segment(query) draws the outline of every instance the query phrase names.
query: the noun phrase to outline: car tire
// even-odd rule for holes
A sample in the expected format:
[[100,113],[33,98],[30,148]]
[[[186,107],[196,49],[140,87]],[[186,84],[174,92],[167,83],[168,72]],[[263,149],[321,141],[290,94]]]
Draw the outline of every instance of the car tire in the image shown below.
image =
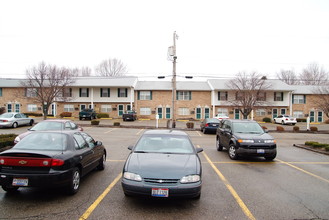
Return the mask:
[[220,143],[220,138],[218,138],[220,137],[216,138],[216,145],[217,151],[222,151],[223,149],[223,147]]
[[238,155],[236,151],[237,151],[236,146],[234,144],[230,144],[228,151],[228,152],[230,159],[235,160],[237,160],[238,159]]
[[276,158],[276,154],[271,156],[267,156],[263,157],[266,159],[264,160],[270,161],[274,160]]
[[32,118],[32,121],[31,119],[29,124],[31,127],[34,123],[34,120]]
[[292,123],[293,127],[295,124],[296,123]]
[[284,125],[285,124],[283,120],[282,120],[281,124]]
[[104,170],[105,169],[106,157],[105,151],[102,157],[99,162],[99,165],[97,167],[98,170]]
[[201,193],[198,194],[198,195],[192,198],[192,199],[197,200],[199,200],[201,197]]
[[79,117],[79,120],[82,120],[82,117]]
[[17,122],[15,122],[12,124],[12,128],[17,128],[18,126]]
[[206,134],[207,132],[205,128],[203,128],[203,134]]
[[13,186],[2,186],[2,189],[7,192],[10,193],[12,193],[17,192],[17,191],[19,187]]
[[70,182],[68,186],[67,191],[69,195],[73,195],[77,193],[79,189],[80,185],[80,170],[78,168],[74,168],[71,176]]

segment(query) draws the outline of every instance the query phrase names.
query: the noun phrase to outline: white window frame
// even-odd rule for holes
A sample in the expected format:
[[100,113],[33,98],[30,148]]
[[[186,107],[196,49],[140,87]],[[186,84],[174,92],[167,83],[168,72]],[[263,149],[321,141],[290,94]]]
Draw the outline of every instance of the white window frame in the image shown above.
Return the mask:
[[37,97],[37,89],[35,88],[26,88],[26,97]]
[[64,112],[74,112],[74,105],[72,104],[65,104],[64,107]]
[[293,103],[296,104],[304,104],[304,95],[294,95]]
[[151,108],[149,107],[141,107],[140,110],[140,115],[151,115]]
[[140,91],[139,95],[139,99],[142,100],[151,100],[151,91]]
[[38,108],[37,109],[37,104],[27,104],[27,111],[30,112],[36,112]]
[[303,111],[301,111],[295,110],[297,111],[293,111],[293,117],[296,118],[304,118],[304,114]]
[[266,116],[266,109],[256,109],[256,116]]
[[112,112],[112,105],[101,105],[101,112]]
[[228,109],[226,108],[218,108],[217,110],[217,114],[223,114],[228,116]]
[[191,92],[189,91],[178,91],[177,94],[177,100],[191,100]]
[[189,108],[184,107],[180,107],[178,110],[178,115],[182,115],[182,116],[186,115],[190,115],[190,112]]

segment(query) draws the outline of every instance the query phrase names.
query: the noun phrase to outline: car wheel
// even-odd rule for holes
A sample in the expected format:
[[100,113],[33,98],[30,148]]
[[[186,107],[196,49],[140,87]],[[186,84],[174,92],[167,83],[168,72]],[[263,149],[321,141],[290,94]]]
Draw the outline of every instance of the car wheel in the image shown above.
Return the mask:
[[29,125],[32,126],[34,122],[34,120],[30,120],[30,121]]
[[295,124],[296,123],[292,123],[293,127]]
[[79,120],[82,120],[82,117],[79,117]]
[[70,183],[68,187],[68,194],[72,195],[77,193],[79,189],[80,183],[80,170],[78,168],[74,168],[71,178]]
[[223,149],[223,147],[220,143],[220,139],[219,136],[216,140],[216,145],[217,151],[222,151]]
[[233,160],[239,159],[238,158],[238,156],[236,150],[237,152],[236,147],[234,144],[230,144],[228,151],[229,157]]
[[17,192],[17,191],[19,187],[13,186],[2,186],[2,189],[5,191],[10,193]]
[[203,134],[206,134],[207,132],[205,128],[203,128]]
[[193,197],[194,200],[199,200],[201,196],[201,194],[200,192],[197,196]]
[[17,122],[14,122],[12,126],[13,128],[17,128],[18,126]]
[[285,124],[283,120],[282,120],[281,124],[284,125]]
[[275,155],[269,156],[265,156],[265,159],[269,161],[274,160],[276,157],[276,153]]
[[105,152],[99,162],[99,165],[97,167],[98,170],[104,170],[105,169],[106,157]]

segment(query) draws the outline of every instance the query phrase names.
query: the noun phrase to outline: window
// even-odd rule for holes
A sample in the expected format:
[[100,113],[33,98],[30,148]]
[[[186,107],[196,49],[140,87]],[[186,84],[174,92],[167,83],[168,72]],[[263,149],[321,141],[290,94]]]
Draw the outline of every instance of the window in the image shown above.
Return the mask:
[[176,99],[179,100],[191,100],[191,91],[177,91],[176,95]]
[[266,110],[264,109],[257,109],[256,112],[256,116],[265,116],[266,114]]
[[189,108],[179,108],[178,110],[178,114],[181,115],[190,115]]
[[111,112],[112,110],[112,106],[110,105],[101,105],[101,112]]
[[218,100],[223,101],[227,101],[228,97],[228,92],[218,92]]
[[306,99],[305,95],[293,95],[293,104],[305,104],[306,103]]
[[118,88],[118,97],[128,97],[127,93],[128,95],[128,89],[126,88]]
[[73,112],[74,110],[74,105],[72,104],[65,104],[64,107],[64,112]]
[[226,108],[218,108],[217,111],[217,113],[223,115],[227,115],[228,117],[228,109]]
[[7,112],[12,112],[12,104],[7,104]]
[[20,104],[16,103],[15,106],[15,112],[19,113],[20,111]]
[[28,104],[27,107],[27,111],[29,112],[33,112],[37,111],[37,105],[35,104]]
[[37,89],[35,88],[26,88],[26,97],[36,97],[37,95]]
[[0,88],[0,97],[2,97],[2,88]]
[[80,88],[79,91],[79,97],[89,97],[89,88]]
[[303,118],[304,114],[303,115],[303,111],[293,111],[293,117],[296,118]]
[[100,91],[100,97],[110,97],[110,88],[101,88]]
[[142,107],[141,109],[140,107],[140,115],[151,115],[151,108],[146,107]]
[[260,101],[266,101],[266,92],[262,91],[260,91],[257,96],[257,100]]
[[138,100],[152,100],[152,91],[138,91]]
[[244,92],[237,92],[236,95],[236,100],[244,100],[244,96],[245,96]]
[[63,97],[72,97],[72,88],[64,88],[63,91]]
[[74,136],[75,142],[75,147],[76,149],[80,149],[88,147],[88,145],[84,138],[78,133],[76,133],[72,136]]
[[274,101],[283,101],[283,92],[274,92]]

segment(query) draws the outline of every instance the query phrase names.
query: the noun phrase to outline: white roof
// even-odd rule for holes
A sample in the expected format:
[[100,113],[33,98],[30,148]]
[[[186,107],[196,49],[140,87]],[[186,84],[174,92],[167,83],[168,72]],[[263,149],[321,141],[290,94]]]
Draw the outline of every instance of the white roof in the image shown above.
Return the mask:
[[[138,81],[135,90],[172,90],[172,82],[170,81]],[[179,90],[183,90],[188,91],[186,90],[193,91],[211,91],[211,89],[207,82],[199,82],[191,81],[193,82],[181,81],[177,81],[176,84],[176,89]]]

